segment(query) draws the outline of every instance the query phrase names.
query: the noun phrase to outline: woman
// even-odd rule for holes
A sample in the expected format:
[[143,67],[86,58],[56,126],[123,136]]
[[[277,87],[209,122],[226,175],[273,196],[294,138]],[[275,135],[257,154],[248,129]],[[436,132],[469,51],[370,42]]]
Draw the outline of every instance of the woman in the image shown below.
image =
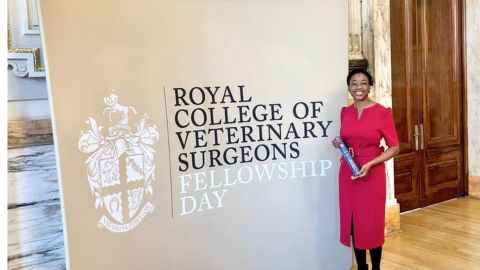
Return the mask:
[[[384,241],[386,190],[386,178],[384,162],[391,158],[399,152],[399,143],[391,110],[371,100],[368,95],[373,84],[372,75],[365,70],[354,70],[348,74],[347,79],[348,90],[355,102],[350,106],[341,109],[341,122],[340,135],[350,151],[357,164],[361,169],[359,176],[353,176],[343,156],[340,163],[339,180],[340,224],[340,242],[349,247],[351,236],[358,269],[369,269],[366,260],[366,250],[369,249],[373,269],[380,269],[381,254]],[[385,150],[379,145],[383,138],[389,148]],[[339,144],[335,139],[332,144],[338,148]]]

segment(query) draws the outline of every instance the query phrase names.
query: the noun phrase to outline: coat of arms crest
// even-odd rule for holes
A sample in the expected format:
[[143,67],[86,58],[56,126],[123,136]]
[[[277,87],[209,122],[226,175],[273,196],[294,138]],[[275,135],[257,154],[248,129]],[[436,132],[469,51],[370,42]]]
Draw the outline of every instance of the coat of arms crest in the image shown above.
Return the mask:
[[[86,160],[88,182],[95,199],[95,208],[103,210],[103,215],[97,224],[101,228],[106,228],[113,232],[126,232],[137,226],[147,214],[153,212],[154,206],[145,198],[153,193],[152,182],[155,178],[155,166],[154,157],[155,151],[151,146],[159,140],[159,134],[156,126],[147,124],[148,115],[144,113],[133,127],[129,125],[129,113],[139,114],[133,107],[119,104],[117,95],[113,89],[111,95],[103,99],[107,107],[102,113],[108,114],[109,122],[115,122],[104,134],[103,126],[99,126],[93,117],[88,117],[87,124],[90,124],[90,129],[85,132],[81,130],[78,145],[81,152],[91,154]],[[118,121],[112,121],[112,114],[121,117]]]

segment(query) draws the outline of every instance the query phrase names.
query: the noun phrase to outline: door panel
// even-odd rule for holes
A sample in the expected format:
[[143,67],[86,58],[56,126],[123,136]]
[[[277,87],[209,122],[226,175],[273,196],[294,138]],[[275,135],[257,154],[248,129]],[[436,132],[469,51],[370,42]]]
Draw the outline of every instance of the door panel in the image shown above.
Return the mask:
[[423,194],[424,205],[428,205],[457,197],[461,193],[463,185],[462,164],[463,148],[461,144],[461,105],[462,90],[459,84],[461,80],[460,65],[461,57],[459,47],[459,39],[460,25],[457,14],[457,0],[426,0],[426,7],[423,13],[425,18],[421,21],[425,22],[424,30],[425,87],[425,100],[423,122],[425,127],[424,140],[426,153],[424,153],[426,162],[424,173],[424,190]]
[[421,28],[425,29],[424,33],[425,37],[424,53],[425,65],[425,103],[426,117],[424,117],[425,129],[425,138],[428,150],[430,148],[448,146],[453,144],[460,145],[460,112],[461,90],[458,84],[460,78],[459,69],[460,57],[458,48],[459,46],[458,42],[459,38],[458,34],[459,26],[458,19],[455,13],[458,8],[456,4],[457,0],[426,0],[427,7],[423,13],[425,17],[423,21],[426,25]]
[[458,0],[391,0],[392,87],[393,111],[400,142],[400,153],[395,159],[395,193],[402,212],[457,197],[464,193],[463,161],[462,98],[463,98],[461,44],[461,9]]
[[418,164],[419,160],[417,149],[420,145],[415,145],[415,140],[413,136],[415,132],[415,126],[419,121],[420,92],[422,88],[422,81],[415,78],[418,61],[414,60],[418,57],[421,46],[417,45],[419,39],[415,35],[415,17],[416,8],[410,1],[400,0],[394,0],[390,2],[391,10],[391,35],[392,87],[392,91],[393,113],[399,138],[400,153],[394,158],[395,178],[395,191],[396,197],[400,204],[401,211],[409,210],[420,207],[420,199],[421,195],[420,190],[419,173],[420,173]]
[[416,115],[418,105],[414,102],[419,100],[411,88],[411,79],[412,71],[411,65],[412,61],[410,52],[412,49],[411,24],[408,23],[409,18],[405,10],[411,8],[407,1],[400,0],[398,1],[392,1],[392,10],[395,10],[396,16],[392,16],[391,21],[391,35],[397,38],[391,42],[392,58],[392,66],[397,67],[391,71],[394,73],[392,86],[393,104],[394,109],[393,112],[400,143],[400,154],[407,154],[415,151],[414,141],[412,136],[414,127],[414,122],[417,122],[416,119],[412,119],[412,115]]
[[427,165],[425,169],[426,179],[424,186],[425,193],[423,206],[429,205],[457,197],[462,194],[462,186],[458,184],[462,182],[460,181],[463,177],[462,170],[463,172],[463,154],[461,150],[427,156]]
[[405,211],[413,209],[420,207],[419,171],[418,164],[419,164],[418,157],[417,153],[410,153],[397,156],[394,161],[395,173],[395,190],[396,198],[400,203],[400,211]]

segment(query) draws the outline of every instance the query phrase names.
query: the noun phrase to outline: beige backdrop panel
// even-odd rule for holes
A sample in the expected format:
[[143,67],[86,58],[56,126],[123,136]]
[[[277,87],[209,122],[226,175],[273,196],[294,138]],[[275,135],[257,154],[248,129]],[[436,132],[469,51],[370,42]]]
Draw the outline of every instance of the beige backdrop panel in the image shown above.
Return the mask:
[[[351,251],[339,244],[337,174],[339,153],[330,146],[330,139],[337,134],[339,126],[339,110],[345,99],[344,79],[347,71],[347,1],[110,1],[88,0],[77,1],[41,0],[42,26],[59,168],[69,269],[350,269]],[[222,104],[210,104],[207,99],[202,104],[175,106],[175,88],[190,89],[219,86],[222,93],[228,85],[237,101],[241,85],[249,101],[242,104],[251,108],[259,104],[280,104],[281,120],[203,126],[183,129],[175,125],[175,115],[181,109],[188,110],[214,108],[214,115],[222,117],[222,107],[230,107],[229,116],[234,117],[240,103],[229,100]],[[325,131],[325,137],[310,135],[271,140],[228,144],[226,132],[219,135],[219,145],[212,134],[205,137],[208,146],[196,146],[191,140],[183,150],[176,133],[217,128],[268,125],[283,125],[284,137],[291,124],[301,133],[308,121],[315,124],[314,134],[323,134],[317,121],[332,122]],[[271,152],[272,144],[287,145],[287,156],[242,163],[216,165],[182,171],[179,156],[183,153],[232,149],[254,149],[263,143]],[[300,120],[293,115],[292,108],[299,102],[309,103],[323,101],[320,114]],[[265,165],[275,172],[269,179],[260,179],[255,171]],[[118,97],[118,108],[111,107],[112,122],[108,120],[107,103],[114,107],[113,99],[103,100],[112,94],[112,88]],[[206,186],[211,179],[206,176],[195,183],[195,174],[215,175],[219,187]],[[91,153],[79,151],[80,133],[87,137]],[[225,172],[231,173],[234,184],[227,186]],[[93,122],[104,128],[97,134],[84,135],[96,131]],[[115,226],[100,225],[103,216]],[[141,197],[126,196],[135,189]],[[148,132],[139,134],[142,125],[149,127]],[[255,130],[252,136],[258,140],[260,130]],[[129,117],[127,121],[120,119],[126,111]],[[190,175],[191,180],[181,180],[182,175]],[[201,97],[198,91],[193,93],[194,98]],[[248,181],[249,173],[257,176]],[[154,179],[147,175],[154,170]],[[244,183],[238,180],[239,171]],[[155,127],[159,136],[155,138]]]

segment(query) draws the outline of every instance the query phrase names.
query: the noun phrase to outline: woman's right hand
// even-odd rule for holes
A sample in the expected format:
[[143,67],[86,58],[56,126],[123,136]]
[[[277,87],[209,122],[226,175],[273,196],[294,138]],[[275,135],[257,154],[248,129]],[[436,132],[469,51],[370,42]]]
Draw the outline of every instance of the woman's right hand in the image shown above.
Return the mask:
[[339,148],[340,146],[340,142],[334,138],[332,141],[332,145],[336,148]]

